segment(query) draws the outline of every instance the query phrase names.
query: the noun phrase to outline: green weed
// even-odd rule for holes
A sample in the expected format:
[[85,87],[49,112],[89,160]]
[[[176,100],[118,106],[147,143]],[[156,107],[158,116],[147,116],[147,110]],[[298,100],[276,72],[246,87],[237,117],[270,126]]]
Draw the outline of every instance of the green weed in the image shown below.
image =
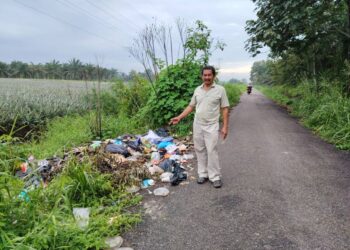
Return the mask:
[[[141,197],[128,195],[121,189],[113,189],[111,183],[111,177],[97,172],[88,160],[79,163],[73,159],[59,175],[51,182],[47,188],[39,188],[28,192],[29,200],[25,201],[20,199],[18,195],[23,188],[23,182],[7,173],[0,173],[0,230],[1,234],[0,241],[0,249],[7,249],[87,249],[91,248],[100,249],[105,247],[104,241],[105,237],[118,235],[136,223],[140,221],[140,214],[128,212],[128,208],[139,203]],[[78,227],[72,213],[73,207],[90,207],[91,211],[88,228],[83,230]]]
[[280,104],[288,107],[295,116],[300,117],[304,125],[313,130],[324,139],[334,144],[340,149],[349,150],[350,148],[350,99],[343,95],[341,84],[335,83],[331,84],[325,81],[320,82],[317,86],[313,81],[305,81],[296,87],[292,87],[285,85],[269,87],[265,87],[259,86],[259,89],[266,95]]

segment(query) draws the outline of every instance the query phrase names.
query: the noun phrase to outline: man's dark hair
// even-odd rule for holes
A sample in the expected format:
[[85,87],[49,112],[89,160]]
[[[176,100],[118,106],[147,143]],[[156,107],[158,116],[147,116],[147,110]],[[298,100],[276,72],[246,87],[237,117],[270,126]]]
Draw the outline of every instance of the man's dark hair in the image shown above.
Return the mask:
[[208,66],[205,66],[202,68],[201,75],[203,75],[204,70],[211,70],[213,74],[213,76],[216,76],[216,71],[214,67],[212,66],[206,65]]

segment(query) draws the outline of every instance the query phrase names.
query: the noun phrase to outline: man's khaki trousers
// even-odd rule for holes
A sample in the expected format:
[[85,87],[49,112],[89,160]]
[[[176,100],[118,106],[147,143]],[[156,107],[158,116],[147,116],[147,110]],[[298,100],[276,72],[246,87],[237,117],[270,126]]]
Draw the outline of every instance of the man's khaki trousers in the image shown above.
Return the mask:
[[197,123],[199,122],[194,121],[193,126],[194,146],[197,157],[198,163],[198,176],[208,178],[211,182],[221,179],[221,174],[218,153],[217,147],[218,143],[219,135],[219,123],[216,123],[208,125],[204,125]]

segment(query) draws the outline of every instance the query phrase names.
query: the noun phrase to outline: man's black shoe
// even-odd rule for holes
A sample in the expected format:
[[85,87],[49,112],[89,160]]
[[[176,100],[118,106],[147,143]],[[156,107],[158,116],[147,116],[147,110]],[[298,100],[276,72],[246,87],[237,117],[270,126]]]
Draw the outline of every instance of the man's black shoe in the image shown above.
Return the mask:
[[198,184],[202,184],[206,182],[207,180],[208,182],[208,178],[204,177],[200,177],[197,179],[197,182]]
[[221,180],[217,180],[213,182],[213,186],[216,188],[221,188],[222,184],[222,181]]

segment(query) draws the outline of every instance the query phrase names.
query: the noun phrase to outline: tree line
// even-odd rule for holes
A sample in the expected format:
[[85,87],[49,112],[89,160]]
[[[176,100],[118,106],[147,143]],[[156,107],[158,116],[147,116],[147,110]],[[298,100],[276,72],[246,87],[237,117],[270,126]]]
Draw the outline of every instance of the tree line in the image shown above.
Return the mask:
[[255,56],[265,50],[269,50],[269,59],[265,61],[256,62],[253,66],[251,73],[251,81],[256,83],[279,84],[289,84],[294,85],[304,78],[313,80],[316,84],[321,79],[327,79],[334,83],[341,84],[344,92],[350,94],[350,83],[349,79],[350,69],[350,0],[311,0],[307,1],[299,0],[287,0],[283,1],[263,0],[253,0],[256,6],[257,20],[247,20],[245,29],[249,36],[245,47],[248,52]]
[[57,60],[53,60],[44,64],[40,63],[36,64],[32,63],[27,63],[19,61],[13,61],[10,63],[0,62],[0,78],[19,78],[42,79],[54,79],[77,80],[103,80],[103,81],[115,79],[121,79],[125,81],[129,81],[133,78],[135,74],[146,75],[145,73],[139,73],[133,70],[127,74],[112,68],[110,69],[102,67],[101,66],[88,63],[83,64],[79,59],[73,58],[67,63],[61,63]]

